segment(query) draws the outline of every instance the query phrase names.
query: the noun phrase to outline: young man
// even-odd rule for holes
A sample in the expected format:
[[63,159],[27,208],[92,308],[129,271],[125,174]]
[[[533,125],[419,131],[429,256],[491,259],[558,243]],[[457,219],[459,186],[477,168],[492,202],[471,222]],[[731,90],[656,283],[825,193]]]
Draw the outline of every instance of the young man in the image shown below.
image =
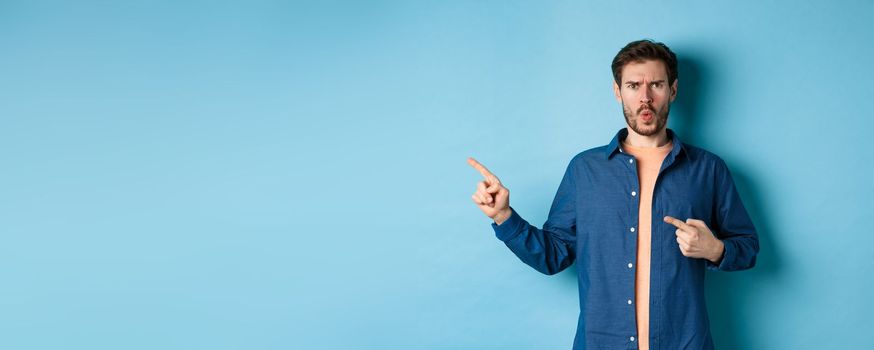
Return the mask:
[[642,40],[631,42],[619,51],[612,63],[615,97],[622,107],[627,127],[620,130],[609,144],[581,152],[572,159],[561,182],[542,230],[528,223],[509,206],[509,192],[493,174],[471,157],[468,162],[484,176],[472,198],[478,207],[492,220],[495,233],[522,261],[544,274],[556,274],[576,262],[579,282],[580,312],[573,349],[712,349],[713,345],[704,296],[704,269],[727,271],[744,270],[754,266],[759,248],[757,233],[740,199],[726,164],[713,153],[682,142],[674,132],[666,127],[670,106],[677,94],[677,61],[675,55],[665,44]]

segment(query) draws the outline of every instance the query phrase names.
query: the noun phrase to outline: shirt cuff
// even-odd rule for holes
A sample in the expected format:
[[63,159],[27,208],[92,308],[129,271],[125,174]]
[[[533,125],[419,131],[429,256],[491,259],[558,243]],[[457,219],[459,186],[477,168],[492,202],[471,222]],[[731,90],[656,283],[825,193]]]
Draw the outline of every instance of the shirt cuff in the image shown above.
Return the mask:
[[511,216],[500,225],[498,225],[494,222],[491,224],[495,232],[497,238],[503,241],[507,241],[513,238],[518,235],[521,230],[522,225],[526,223],[516,212],[511,206]]

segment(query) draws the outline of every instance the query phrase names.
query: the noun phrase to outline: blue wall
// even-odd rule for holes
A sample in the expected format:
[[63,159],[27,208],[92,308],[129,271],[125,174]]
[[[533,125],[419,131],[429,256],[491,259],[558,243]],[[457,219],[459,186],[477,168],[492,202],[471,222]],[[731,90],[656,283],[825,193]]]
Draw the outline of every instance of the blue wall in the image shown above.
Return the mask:
[[872,347],[874,268],[871,257],[872,140],[874,3],[863,1],[657,2],[510,2],[506,1],[364,2],[199,1],[79,2],[3,1],[0,5],[0,269],[0,348],[18,349],[569,349],[578,311],[575,270],[547,277],[524,265],[494,237],[489,222],[469,200],[479,175],[464,162],[472,155],[492,169],[512,191],[511,203],[530,222],[542,225],[567,161],[581,150],[605,144],[624,123],[611,89],[610,60],[627,41],[647,37],[666,42],[681,57],[680,90],[669,123],[685,140],[719,154],[728,162],[760,233],[761,251],[757,268],[737,273],[708,272],[708,302],[717,346],[723,349],[835,349]]

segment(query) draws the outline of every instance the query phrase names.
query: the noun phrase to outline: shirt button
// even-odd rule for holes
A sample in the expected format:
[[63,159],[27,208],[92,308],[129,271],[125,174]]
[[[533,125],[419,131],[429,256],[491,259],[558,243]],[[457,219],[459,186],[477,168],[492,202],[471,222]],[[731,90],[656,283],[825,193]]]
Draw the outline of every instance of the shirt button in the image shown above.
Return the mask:
[[635,338],[632,336],[631,338],[630,336],[630,341],[633,342]]
[[632,268],[633,266],[633,264],[632,263],[628,263],[628,268]]
[[632,300],[628,299],[630,300],[627,300],[627,302],[630,306],[632,304]]
[[634,226],[633,228],[632,226],[630,229],[631,232],[634,232],[635,230]]
[[637,192],[636,194],[636,191],[632,191],[631,194],[632,196],[636,196]]
[[629,159],[629,163],[633,163],[633,159]]

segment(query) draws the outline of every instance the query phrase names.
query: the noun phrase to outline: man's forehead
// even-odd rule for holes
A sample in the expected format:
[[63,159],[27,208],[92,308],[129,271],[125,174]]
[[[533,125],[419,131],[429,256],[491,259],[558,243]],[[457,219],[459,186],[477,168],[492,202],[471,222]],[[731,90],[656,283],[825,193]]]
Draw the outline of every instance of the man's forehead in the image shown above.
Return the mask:
[[667,80],[667,72],[665,64],[660,60],[647,60],[645,61],[639,61],[631,62],[625,65],[622,70],[622,81],[637,81],[642,79],[651,80]]

